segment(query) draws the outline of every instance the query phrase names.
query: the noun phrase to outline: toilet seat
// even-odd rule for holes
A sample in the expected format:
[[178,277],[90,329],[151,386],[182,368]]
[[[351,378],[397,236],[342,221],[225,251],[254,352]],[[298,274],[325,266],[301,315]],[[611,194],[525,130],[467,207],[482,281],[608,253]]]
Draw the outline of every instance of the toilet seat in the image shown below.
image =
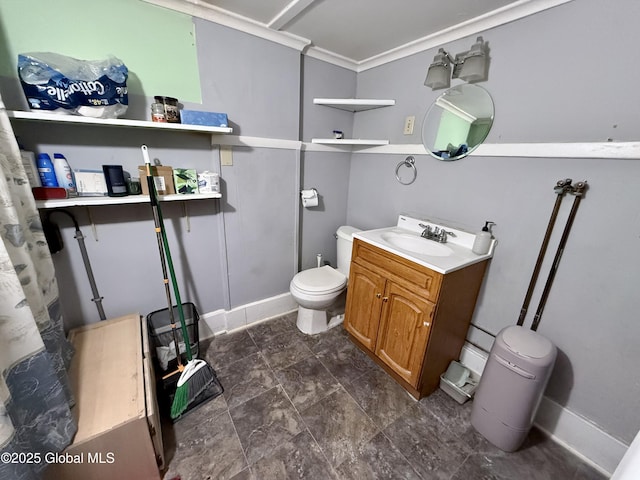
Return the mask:
[[313,268],[302,271],[295,275],[290,284],[298,290],[311,295],[320,295],[327,294],[339,291],[343,289],[347,283],[347,279],[342,273],[327,265],[319,268]]

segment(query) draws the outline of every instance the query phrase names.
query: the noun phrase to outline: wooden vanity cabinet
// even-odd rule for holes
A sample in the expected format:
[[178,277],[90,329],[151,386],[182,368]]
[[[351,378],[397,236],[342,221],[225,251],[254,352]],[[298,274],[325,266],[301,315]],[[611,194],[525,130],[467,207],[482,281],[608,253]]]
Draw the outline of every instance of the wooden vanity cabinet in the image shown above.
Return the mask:
[[451,360],[458,360],[473,312],[486,267],[487,260],[447,274],[442,274],[374,246],[356,238],[353,246],[344,325],[352,340],[415,397],[420,398],[427,395],[437,388],[440,374],[446,370]]

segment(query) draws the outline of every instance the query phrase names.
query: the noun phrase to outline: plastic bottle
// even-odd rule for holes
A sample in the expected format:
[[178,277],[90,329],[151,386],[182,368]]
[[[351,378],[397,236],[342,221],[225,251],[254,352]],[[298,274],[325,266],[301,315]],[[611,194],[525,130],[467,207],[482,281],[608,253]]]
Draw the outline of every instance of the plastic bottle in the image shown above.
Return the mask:
[[42,153],[37,155],[37,167],[41,182],[43,187],[59,187],[58,183],[54,169],[54,166],[49,155],[45,153]]
[[37,187],[41,187],[42,185],[38,171],[36,160],[36,156],[34,152],[24,150],[21,146],[20,150],[21,160],[29,183],[31,188]]
[[73,174],[67,161],[63,154],[58,153],[54,153],[53,165],[58,185],[59,186],[66,189],[70,195],[76,194],[77,192]]
[[472,248],[473,252],[480,255],[488,253],[491,243],[492,237],[491,226],[496,224],[490,221],[486,221],[484,226],[481,231],[477,233]]

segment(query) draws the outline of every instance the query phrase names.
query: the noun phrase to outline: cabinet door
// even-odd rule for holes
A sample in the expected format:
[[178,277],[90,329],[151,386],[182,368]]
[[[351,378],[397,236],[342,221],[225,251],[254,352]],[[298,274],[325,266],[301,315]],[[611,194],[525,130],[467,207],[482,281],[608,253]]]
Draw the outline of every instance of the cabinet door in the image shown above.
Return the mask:
[[382,304],[382,296],[385,286],[385,279],[381,276],[352,262],[350,270],[350,277],[347,292],[347,299],[344,324],[346,329],[361,343],[370,350],[373,351],[375,347]]
[[377,343],[375,352],[378,357],[409,383],[417,388],[430,331],[435,305],[410,291],[392,282],[388,282],[383,299],[384,306],[382,311]]

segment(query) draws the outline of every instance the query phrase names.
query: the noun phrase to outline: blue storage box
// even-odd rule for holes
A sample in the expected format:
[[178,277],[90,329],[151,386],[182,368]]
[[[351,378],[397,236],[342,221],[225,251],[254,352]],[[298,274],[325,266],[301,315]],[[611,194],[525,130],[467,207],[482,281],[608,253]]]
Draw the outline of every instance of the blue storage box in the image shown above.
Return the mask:
[[180,110],[181,123],[185,124],[198,125],[221,127],[228,127],[227,114],[221,113],[200,111],[188,110]]

